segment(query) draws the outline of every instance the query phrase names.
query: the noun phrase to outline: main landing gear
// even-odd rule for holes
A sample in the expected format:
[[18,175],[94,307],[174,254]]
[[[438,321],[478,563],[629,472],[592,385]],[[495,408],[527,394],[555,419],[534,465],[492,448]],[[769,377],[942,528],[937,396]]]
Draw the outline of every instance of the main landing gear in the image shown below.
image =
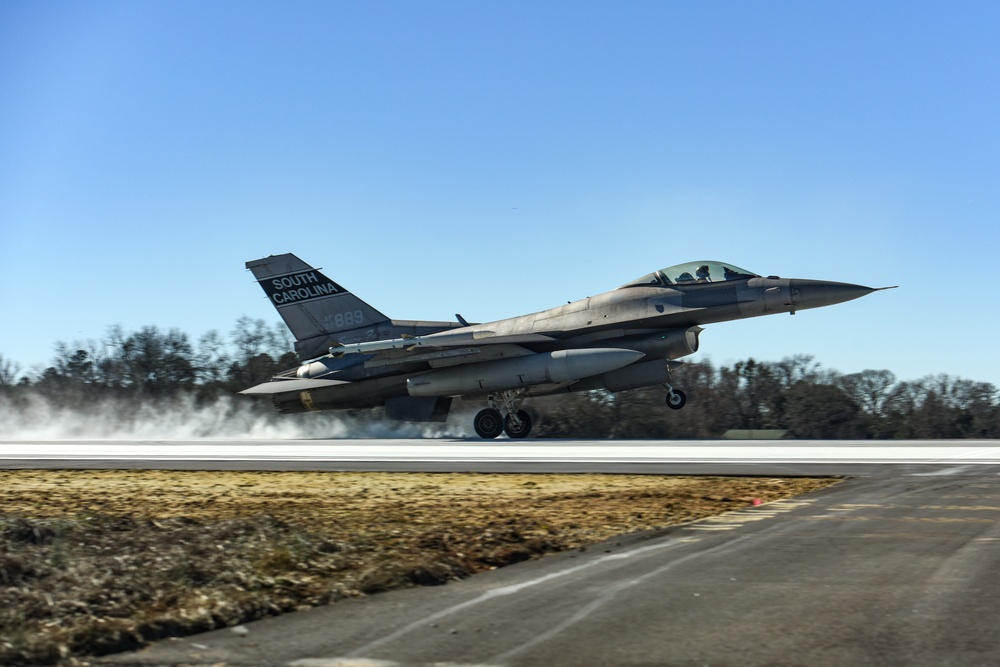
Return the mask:
[[[527,438],[532,428],[532,420],[528,413],[519,408],[524,399],[526,388],[495,393],[488,396],[489,407],[478,412],[474,419],[474,429],[480,437],[487,439],[497,438],[501,433],[506,433],[512,439]],[[668,408],[678,410],[686,406],[687,398],[686,393],[672,386],[669,366],[667,372],[667,382],[663,385],[667,391],[665,402]]]
[[480,411],[474,418],[474,427],[478,435],[483,438],[490,439],[497,438],[503,431],[512,439],[526,438],[530,432],[532,425],[530,415],[519,407],[524,398],[525,389],[506,391],[489,395],[488,402],[490,407]]

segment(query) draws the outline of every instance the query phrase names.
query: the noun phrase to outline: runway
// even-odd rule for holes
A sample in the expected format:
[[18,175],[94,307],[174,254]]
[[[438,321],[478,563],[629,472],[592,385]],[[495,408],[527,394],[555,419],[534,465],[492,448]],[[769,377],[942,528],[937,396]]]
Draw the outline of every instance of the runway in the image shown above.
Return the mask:
[[602,471],[659,474],[847,475],[848,480],[822,491],[653,532],[623,536],[586,549],[524,562],[443,586],[399,590],[246,624],[246,634],[222,630],[156,644],[142,651],[99,659],[113,665],[253,665],[259,667],[324,667],[356,665],[419,667],[436,664],[490,667],[700,665],[878,665],[921,666],[994,664],[999,653],[1000,583],[1000,441],[869,442],[771,441],[533,441],[427,440],[221,441],[65,441],[0,443],[1,467],[334,470]]
[[72,468],[254,470],[322,470],[518,472],[593,472],[674,474],[803,475],[872,475],[886,465],[910,468],[1000,465],[1000,441],[749,441],[517,440],[353,439],[331,440],[201,440],[120,441],[116,440],[0,441],[0,468]]

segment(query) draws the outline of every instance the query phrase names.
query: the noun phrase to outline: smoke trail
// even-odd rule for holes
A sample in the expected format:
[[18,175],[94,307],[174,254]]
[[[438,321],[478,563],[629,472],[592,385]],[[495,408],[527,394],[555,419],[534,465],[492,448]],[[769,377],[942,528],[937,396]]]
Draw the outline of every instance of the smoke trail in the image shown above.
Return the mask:
[[54,404],[37,392],[23,392],[15,398],[0,394],[0,439],[45,440],[76,439],[155,440],[215,438],[246,439],[401,438],[464,437],[471,421],[467,415],[454,415],[445,423],[417,423],[388,421],[372,410],[357,417],[340,413],[322,413],[295,415],[280,415],[259,404],[224,395],[209,403],[199,403],[194,396],[157,400],[148,398],[137,401],[106,398],[97,400],[83,407],[70,407]]

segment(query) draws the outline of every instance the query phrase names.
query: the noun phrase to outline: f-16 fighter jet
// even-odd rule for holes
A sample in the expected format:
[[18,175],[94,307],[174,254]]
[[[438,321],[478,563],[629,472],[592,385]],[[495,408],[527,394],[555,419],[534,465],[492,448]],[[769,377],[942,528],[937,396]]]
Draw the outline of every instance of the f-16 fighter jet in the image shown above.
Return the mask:
[[481,437],[527,438],[533,425],[529,413],[519,408],[526,397],[602,389],[614,392],[660,384],[666,388],[666,407],[679,410],[686,404],[686,394],[671,383],[671,370],[681,364],[677,360],[698,351],[701,325],[827,306],[855,299],[878,290],[855,284],[761,276],[723,261],[696,261],[655,271],[608,292],[536,313],[480,324],[470,324],[457,314],[457,322],[392,320],[294,255],[282,253],[246,263],[295,338],[295,350],[303,364],[240,393],[271,396],[279,413],[385,407],[389,418],[419,421],[445,421],[454,396],[481,399],[487,406],[474,417],[474,428]]

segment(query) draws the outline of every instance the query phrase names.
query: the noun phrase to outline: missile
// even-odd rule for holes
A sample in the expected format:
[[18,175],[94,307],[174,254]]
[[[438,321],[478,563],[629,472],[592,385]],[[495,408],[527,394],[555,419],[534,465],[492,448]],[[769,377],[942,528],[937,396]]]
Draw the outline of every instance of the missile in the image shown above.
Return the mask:
[[454,396],[515,389],[540,384],[569,382],[625,367],[643,357],[644,353],[633,350],[613,348],[563,350],[435,370],[408,378],[406,384],[409,396]]
[[527,334],[501,335],[489,330],[463,330],[449,331],[417,336],[405,335],[400,338],[333,345],[329,349],[329,357],[336,358],[350,354],[374,354],[394,350],[403,350],[411,352],[419,348],[442,348],[469,345],[488,338],[491,344],[505,343],[518,344],[551,342],[555,339],[543,334]]
[[411,336],[405,335],[401,338],[334,345],[328,349],[331,357],[337,357],[348,354],[373,354],[379,352],[399,349],[408,351],[421,347],[440,347],[466,344],[480,339],[495,336],[493,331],[470,331],[445,332],[420,336]]

